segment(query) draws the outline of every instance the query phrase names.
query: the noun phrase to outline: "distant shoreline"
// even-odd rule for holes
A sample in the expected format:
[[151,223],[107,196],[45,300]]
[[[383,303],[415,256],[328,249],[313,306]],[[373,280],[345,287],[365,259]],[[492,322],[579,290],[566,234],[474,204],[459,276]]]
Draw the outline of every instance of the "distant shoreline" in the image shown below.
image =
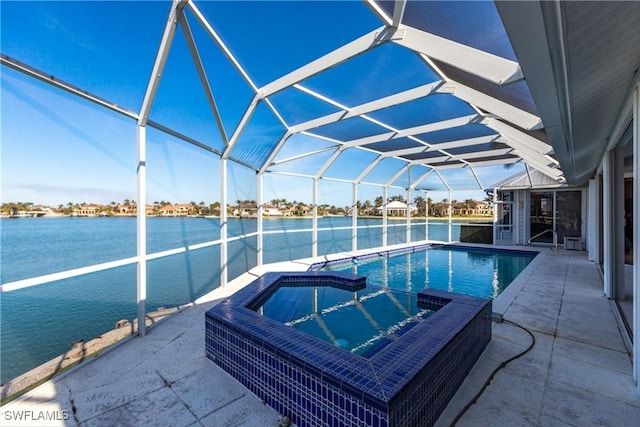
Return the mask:
[[[14,217],[2,215],[0,219],[12,219],[12,220],[40,218],[89,218],[93,219],[100,218],[137,218],[133,215],[114,215],[110,216],[102,215],[94,215],[90,216],[80,215],[75,215],[48,214],[36,217]],[[493,217],[473,216],[451,216],[452,221],[459,221],[463,220],[476,222],[483,221],[493,222]],[[198,215],[196,216],[147,216],[148,219],[155,218],[180,218],[203,219],[219,219],[221,216],[207,215]],[[280,219],[291,220],[298,220],[313,219],[313,216],[263,216],[263,220],[276,220]],[[418,219],[434,221],[448,221],[449,217],[421,216],[412,216],[411,219]],[[257,216],[233,216],[229,215],[228,219],[237,219],[256,220]],[[318,219],[329,218],[351,218],[351,216],[339,215],[328,215],[326,216],[318,216]],[[406,221],[406,217],[398,216],[388,216],[386,220],[393,221]],[[377,219],[382,220],[383,216],[363,216],[356,217],[359,219]]]

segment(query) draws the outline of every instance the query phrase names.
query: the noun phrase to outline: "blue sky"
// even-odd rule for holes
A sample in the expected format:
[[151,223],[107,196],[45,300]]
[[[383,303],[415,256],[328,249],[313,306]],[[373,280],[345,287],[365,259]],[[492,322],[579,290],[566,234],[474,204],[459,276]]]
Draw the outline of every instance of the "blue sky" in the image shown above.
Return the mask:
[[[134,121],[58,90],[3,66],[0,71],[2,202],[25,201],[55,205],[81,201],[104,203],[136,198],[136,138]],[[139,110],[170,5],[166,2],[2,2],[1,7],[1,52],[135,112]],[[201,2],[197,3],[258,87],[381,25],[377,18],[360,2],[333,2],[331,7],[315,2]],[[148,202],[167,200],[174,202],[202,201],[209,203],[220,199],[217,156],[150,128],[148,132]],[[302,83],[349,106],[435,80],[435,75],[412,65],[416,58],[392,46],[378,49]],[[182,35],[178,30],[150,117],[220,151],[223,146]],[[231,134],[254,92],[193,19],[189,20],[220,109],[227,135]],[[233,154],[252,164],[261,163],[285,129],[266,107],[254,116]],[[290,88],[272,98],[289,125],[304,121],[314,112],[330,113],[336,109]],[[275,198],[311,202],[311,180],[267,174],[265,181],[265,200]],[[229,170],[229,200],[256,199],[255,172],[231,163]],[[350,205],[352,185],[324,180],[320,184],[320,204]],[[348,179],[357,176],[368,164],[347,152],[330,171],[334,177]],[[302,137],[284,148],[281,159],[323,147],[322,141]],[[467,190],[476,182],[468,170],[442,172],[454,187]],[[507,172],[499,168],[477,168],[482,182],[488,185],[521,170],[519,165]],[[289,164],[284,169],[301,172],[316,171],[329,154],[325,154]],[[373,200],[383,193],[379,187],[359,186],[359,200]],[[348,129],[354,136],[379,133],[375,126],[355,123]],[[453,193],[457,200],[484,197],[482,191]],[[393,176],[394,164],[389,161],[372,175]],[[434,113],[446,114],[442,102],[433,102]],[[448,196],[444,193],[433,193],[436,201]],[[434,175],[433,189],[443,188]],[[388,194],[404,194],[404,190],[391,189]],[[387,75],[397,75],[397,79],[387,80]],[[293,12],[300,19],[290,19]]]

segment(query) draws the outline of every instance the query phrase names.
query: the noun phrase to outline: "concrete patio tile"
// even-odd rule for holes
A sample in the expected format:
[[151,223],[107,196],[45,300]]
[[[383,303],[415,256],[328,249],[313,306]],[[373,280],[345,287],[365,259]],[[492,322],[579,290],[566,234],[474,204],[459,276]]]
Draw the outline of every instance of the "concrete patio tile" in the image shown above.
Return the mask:
[[612,313],[609,311],[603,312],[602,309],[592,312],[582,307],[570,306],[563,306],[558,325],[557,334],[560,337],[576,341],[599,346],[622,352],[626,351],[623,341]]
[[[516,326],[504,322],[499,324],[493,323],[492,339],[491,343],[503,341],[511,348],[510,355],[512,356],[525,349],[531,344],[531,337],[523,330]],[[530,351],[537,352],[544,352],[550,355],[553,345],[553,337],[536,331],[531,331],[534,335],[535,341],[533,349]]]
[[137,377],[127,377],[119,379],[117,383],[101,386],[89,388],[82,391],[76,391],[71,388],[71,398],[76,409],[76,416],[79,421],[83,422],[150,394],[166,386],[162,378],[155,372],[151,372]]
[[281,415],[258,399],[255,395],[250,393],[231,402],[227,405],[217,409],[205,417],[199,420],[203,426],[248,427],[248,426],[273,427],[280,426]]
[[479,399],[477,403],[473,405],[469,409],[456,425],[457,427],[512,426],[526,427],[536,425],[539,412],[538,408],[533,408],[516,404],[510,400],[510,396],[505,395],[504,393],[496,394],[487,390]]
[[567,274],[567,278],[577,279],[578,282],[582,280],[589,280],[595,278],[600,278],[600,274],[595,263],[589,262],[582,263],[573,263],[568,267]]
[[586,364],[609,369],[625,374],[631,372],[632,366],[629,353],[610,349],[601,346],[588,344],[566,339],[561,337],[557,337],[554,346],[554,354],[560,355],[568,359],[582,362]]
[[485,356],[486,351],[478,361],[467,376],[459,389],[441,415],[435,425],[435,427],[446,427],[451,426],[453,420],[468,402],[472,400],[482,387],[491,374],[499,365],[503,359],[495,360],[489,356]]
[[543,283],[533,280],[528,282],[526,287],[522,290],[521,294],[525,296],[533,295],[542,298],[550,299],[559,303],[565,291],[564,283],[560,282],[556,283]]
[[537,427],[584,427],[583,425],[577,424],[572,423],[566,420],[563,420],[554,416],[544,413],[540,415],[538,420]]
[[491,384],[485,392],[493,393],[502,397],[508,401],[513,406],[527,408],[533,413],[537,413],[543,401],[544,389],[544,378],[536,378],[530,379],[523,376],[513,374],[513,368],[510,372],[505,369],[497,373]]
[[[29,393],[0,408],[0,426],[8,426],[15,427],[24,426],[32,427],[33,425],[44,426],[76,426],[77,424],[73,416],[73,407],[71,403],[69,389],[63,385],[57,385],[51,382],[46,382]],[[36,422],[25,417],[27,412],[35,414],[35,418],[41,418]],[[43,417],[50,419],[42,420]]]
[[559,388],[566,388],[570,387],[574,390],[583,390],[589,393],[593,393],[633,405],[640,408],[640,401],[637,400],[637,392],[633,379],[630,375],[604,368],[598,367],[555,354],[551,357],[551,364],[549,372],[548,383],[549,387],[556,386]]
[[[541,405],[542,401],[545,375],[553,339],[543,334],[536,334],[538,345],[523,357],[512,362],[503,369],[498,371],[485,392],[507,395],[513,404],[528,406],[533,411]],[[513,326],[501,324],[494,324],[494,329],[499,328],[501,332],[510,331],[508,341],[504,341],[495,334],[480,358],[469,374],[456,394],[441,416],[436,426],[450,426],[452,421],[462,409],[476,394],[481,388],[494,370],[503,362],[514,356],[528,347],[531,338],[525,332]]]
[[640,409],[605,395],[588,391],[570,384],[558,381],[550,381],[546,388],[543,403],[541,420],[559,420],[564,424],[540,424],[541,426],[552,425],[591,426],[609,426],[613,427],[630,426],[637,426],[640,419]]
[[81,422],[79,426],[138,426],[142,425],[157,426],[173,426],[177,427],[191,425],[196,421],[196,417],[192,414],[179,397],[166,386],[160,389],[139,398],[135,400],[114,408],[107,412],[100,413],[96,416]]
[[239,383],[211,361],[205,358],[206,366],[202,363],[202,368],[183,377],[171,383],[171,388],[190,409],[193,414],[199,419],[204,417],[244,396],[248,391]]
[[558,290],[554,291],[547,287],[534,288],[528,287],[522,290],[514,302],[521,304],[525,304],[532,307],[543,307],[551,311],[558,312],[560,311],[561,304],[561,300],[563,293],[562,289],[556,288]]
[[216,368],[218,367],[203,355],[201,357],[186,361],[180,360],[175,360],[174,363],[169,366],[157,366],[152,370],[159,374],[163,379],[172,384],[183,379],[184,378],[204,369],[210,369],[212,366]]
[[144,375],[154,366],[173,365],[176,360],[187,361],[204,356],[204,350],[184,353],[184,348],[198,348],[203,340],[204,330],[201,335],[186,332],[178,336],[167,334],[164,340],[147,340],[147,338],[135,337],[119,348],[105,354],[68,376],[62,379],[67,385],[75,391],[80,391],[99,386],[118,383],[123,379]]
[[555,332],[558,319],[559,306],[547,306],[539,307],[529,304],[523,299],[518,298],[513,303],[506,311],[504,317],[519,323],[528,328],[541,332],[553,335]]

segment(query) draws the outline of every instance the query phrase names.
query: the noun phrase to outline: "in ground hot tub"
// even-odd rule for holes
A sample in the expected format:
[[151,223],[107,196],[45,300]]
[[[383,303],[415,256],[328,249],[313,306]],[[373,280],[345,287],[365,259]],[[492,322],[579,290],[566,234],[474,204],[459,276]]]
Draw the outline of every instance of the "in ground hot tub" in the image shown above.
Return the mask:
[[305,273],[267,273],[206,313],[206,355],[280,413],[289,416],[299,427],[324,425],[411,426],[433,425],[491,339],[491,301],[435,290],[428,290],[415,294],[366,285],[366,277],[342,273],[309,272]]

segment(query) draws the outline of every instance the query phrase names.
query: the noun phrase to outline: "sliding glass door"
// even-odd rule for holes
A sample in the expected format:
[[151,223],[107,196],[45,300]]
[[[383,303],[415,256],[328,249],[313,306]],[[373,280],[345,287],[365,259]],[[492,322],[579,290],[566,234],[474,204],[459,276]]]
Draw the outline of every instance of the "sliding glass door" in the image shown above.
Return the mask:
[[582,210],[582,191],[557,191],[531,192],[530,215],[529,229],[530,243],[554,244],[554,229],[558,244],[571,244],[571,249],[581,250]]

